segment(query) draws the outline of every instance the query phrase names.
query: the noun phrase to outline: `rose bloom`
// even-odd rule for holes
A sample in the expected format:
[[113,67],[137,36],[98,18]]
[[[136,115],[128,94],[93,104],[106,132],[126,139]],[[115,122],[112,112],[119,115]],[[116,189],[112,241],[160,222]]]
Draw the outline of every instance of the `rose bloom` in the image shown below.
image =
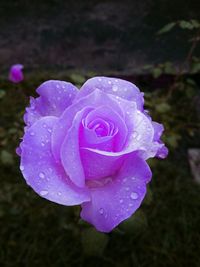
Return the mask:
[[9,72],[9,80],[14,83],[18,83],[22,81],[24,78],[22,70],[23,69],[23,65],[19,64],[14,64],[16,65],[12,65]]
[[24,120],[26,125],[23,139],[17,151],[21,158],[20,168],[28,185],[41,196],[56,203],[69,206],[81,204],[82,210],[80,215],[82,219],[94,225],[98,231],[109,232],[121,222],[129,217],[137,210],[145,196],[147,184],[150,180],[152,175],[146,160],[152,157],[166,158],[167,149],[160,139],[164,127],[160,124],[153,122],[143,107],[144,102],[143,95],[135,85],[125,80],[105,77],[96,77],[88,80],[79,91],[75,86],[68,82],[52,80],[44,82],[37,90],[39,97],[30,99],[30,106],[26,109]]

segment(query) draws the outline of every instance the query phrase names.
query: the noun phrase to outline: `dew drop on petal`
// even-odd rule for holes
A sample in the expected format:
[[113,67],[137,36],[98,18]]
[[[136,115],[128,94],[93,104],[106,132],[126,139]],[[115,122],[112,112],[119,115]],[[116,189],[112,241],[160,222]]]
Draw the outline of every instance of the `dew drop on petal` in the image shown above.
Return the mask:
[[24,170],[24,166],[21,165],[20,168],[21,172],[22,171]]
[[136,139],[137,139],[138,142],[141,138],[141,135],[138,135]]
[[121,200],[118,202],[123,203],[123,199],[119,199]]
[[36,134],[34,132],[30,132],[30,135],[33,136]]
[[46,190],[42,190],[41,192],[40,190],[40,195],[43,196],[47,195],[48,193],[48,191]]
[[40,172],[39,175],[40,178],[43,179],[45,178],[45,174],[42,172]]
[[102,215],[104,212],[103,208],[100,208],[99,211],[100,214]]
[[138,198],[138,194],[134,192],[132,192],[130,196],[131,199],[136,200]]
[[117,92],[118,88],[115,84],[112,88],[113,91],[116,92]]
[[137,132],[133,132],[133,137],[135,138],[137,136]]

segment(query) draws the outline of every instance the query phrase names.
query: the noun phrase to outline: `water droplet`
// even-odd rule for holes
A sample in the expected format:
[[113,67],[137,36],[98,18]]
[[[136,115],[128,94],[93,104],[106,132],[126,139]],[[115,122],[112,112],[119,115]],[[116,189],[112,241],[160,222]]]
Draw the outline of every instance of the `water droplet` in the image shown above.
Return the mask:
[[137,139],[138,142],[141,138],[141,135],[138,135],[136,139]]
[[128,191],[131,189],[128,187],[126,187],[125,190]]
[[33,136],[36,134],[34,132],[30,132],[30,135]]
[[73,95],[69,94],[69,98],[73,97],[71,96]]
[[108,84],[111,84],[111,81],[108,81]]
[[124,178],[123,180],[124,184],[127,180],[127,178]]
[[48,193],[48,191],[46,190],[42,190],[41,192],[40,190],[40,195],[43,196],[47,195]]
[[104,212],[103,208],[100,208],[99,211],[100,214],[103,214]]
[[135,138],[136,137],[138,133],[137,132],[133,132],[133,137]]
[[45,143],[43,142],[40,144],[43,146],[45,146]]
[[121,200],[118,202],[123,203],[123,199],[119,199]]
[[45,175],[42,171],[40,174],[39,172],[39,177],[42,179],[46,178],[45,177]]
[[43,124],[43,127],[46,128],[48,126],[45,124]]
[[100,78],[97,80],[101,82],[103,80]]
[[112,89],[115,93],[118,89],[118,86],[114,85],[112,88]]
[[58,192],[58,195],[61,196],[61,192]]
[[130,199],[136,200],[138,198],[138,194],[134,192],[132,192],[130,196],[132,198]]
[[21,172],[22,171],[24,170],[24,166],[21,165],[20,168]]

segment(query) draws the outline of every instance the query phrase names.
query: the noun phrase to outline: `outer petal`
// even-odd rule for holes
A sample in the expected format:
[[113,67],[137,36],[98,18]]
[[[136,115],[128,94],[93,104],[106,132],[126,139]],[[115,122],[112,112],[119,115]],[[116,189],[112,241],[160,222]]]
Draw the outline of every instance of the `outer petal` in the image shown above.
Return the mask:
[[126,159],[119,173],[110,181],[102,187],[91,188],[91,202],[85,203],[82,204],[82,209],[81,216],[82,218],[95,226],[97,230],[104,232],[109,232],[121,222],[129,217],[137,210],[141,203],[145,195],[146,191],[146,183],[150,180],[151,176],[151,172],[149,167],[145,161],[135,155],[133,155]]
[[60,164],[56,163],[51,151],[50,138],[51,140],[51,132],[54,125],[58,118],[52,117],[44,117],[38,121],[27,130],[24,136],[23,141],[21,147],[22,151],[21,156],[21,166],[20,168],[27,183],[41,196],[49,200],[60,204],[67,205],[75,205],[90,200],[90,196],[87,190],[78,188],[72,184],[66,175],[64,169]]
[[29,126],[31,125],[40,118],[44,116],[60,116],[67,107],[70,106],[78,91],[78,89],[70,83],[62,81],[52,80],[50,80],[43,83],[38,87],[37,92],[40,96],[37,99],[31,98],[30,103],[30,107],[27,108],[25,113],[24,118],[25,123]]
[[75,99],[79,99],[89,94],[95,90],[96,89],[98,89],[106,93],[112,94],[130,101],[133,101],[137,103],[137,108],[142,111],[143,111],[143,107],[144,103],[143,95],[137,87],[133,84],[127,81],[120,79],[113,78],[107,77],[94,77],[85,82],[83,86],[81,88],[79,93]]
[[162,134],[164,130],[164,128],[162,124],[152,121],[152,123],[154,130],[154,140],[158,145],[159,143],[159,145],[156,155],[159,158],[163,159],[168,155],[168,151],[167,147],[164,144],[160,139]]

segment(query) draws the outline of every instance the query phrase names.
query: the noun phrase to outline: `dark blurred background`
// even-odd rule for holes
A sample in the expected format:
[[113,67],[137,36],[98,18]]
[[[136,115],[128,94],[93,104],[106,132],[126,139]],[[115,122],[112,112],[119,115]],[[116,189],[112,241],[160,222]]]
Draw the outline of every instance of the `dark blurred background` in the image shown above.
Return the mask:
[[177,30],[173,31],[172,35],[161,38],[155,35],[160,28],[169,22],[184,19],[200,19],[199,4],[199,0],[188,0],[184,1],[178,0],[173,1],[159,0],[153,0],[137,1],[133,0],[115,1],[102,1],[94,0],[86,1],[60,0],[38,1],[7,1],[1,0],[0,5],[0,59],[1,67],[6,71],[9,66],[15,62],[20,62],[25,65],[27,69],[60,69],[66,71],[72,69],[83,71],[95,71],[102,73],[106,71],[112,72],[135,73],[140,73],[144,64],[155,63],[159,63],[167,60],[179,63],[183,60],[188,48],[188,42],[186,42],[186,33],[182,31],[177,34]]
[[[0,267],[75,266],[159,267],[200,267],[200,143],[199,139],[200,129],[200,44],[200,4],[198,0],[172,1],[163,0],[85,1],[63,1],[59,0],[39,1],[22,0],[18,1],[0,0]],[[129,219],[109,234],[98,233],[89,225],[79,219],[79,207],[63,207],[40,198],[27,186],[19,170],[19,160],[14,151],[23,135],[23,124],[22,117],[30,95],[35,96],[35,89],[44,81],[50,79],[61,79],[72,82],[79,87],[86,79],[96,75],[104,75],[124,78],[135,83],[145,94],[145,105],[155,120],[164,124],[165,132],[163,139],[170,151],[168,158],[164,161],[153,159],[149,161],[153,174],[146,199],[139,210]],[[13,84],[8,81],[8,72],[11,65],[19,62],[24,65],[24,81],[18,84]]]

